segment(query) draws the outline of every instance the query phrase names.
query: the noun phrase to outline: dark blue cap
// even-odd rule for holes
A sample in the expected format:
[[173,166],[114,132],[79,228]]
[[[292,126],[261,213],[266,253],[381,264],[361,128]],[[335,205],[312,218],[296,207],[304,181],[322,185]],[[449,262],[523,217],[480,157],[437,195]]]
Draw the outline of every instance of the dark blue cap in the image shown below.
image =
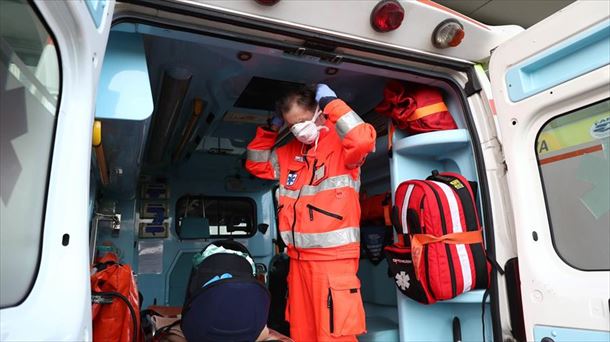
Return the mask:
[[239,279],[232,278],[218,280],[210,284],[191,301],[189,310],[182,318],[182,330],[188,342],[220,341],[249,342],[257,339],[266,324],[269,312],[270,298],[269,292],[263,284],[254,279]]

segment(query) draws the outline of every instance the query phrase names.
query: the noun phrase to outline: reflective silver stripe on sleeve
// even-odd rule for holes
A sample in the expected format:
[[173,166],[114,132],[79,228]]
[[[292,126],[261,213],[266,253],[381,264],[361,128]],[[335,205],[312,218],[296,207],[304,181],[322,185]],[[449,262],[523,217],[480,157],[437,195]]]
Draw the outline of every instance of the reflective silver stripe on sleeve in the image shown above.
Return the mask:
[[337,189],[345,187],[353,188],[358,193],[360,186],[360,180],[353,180],[351,176],[347,175],[341,175],[339,176],[331,177],[322,181],[319,185],[313,186],[303,186],[301,190],[301,196],[309,196],[314,195],[321,191]]
[[336,123],[336,131],[342,140],[348,132],[355,127],[365,122],[354,112],[350,111],[339,118]]
[[269,162],[270,162],[274,171],[274,177],[275,179],[279,179],[280,175],[280,169],[277,155],[276,150],[272,150],[269,158]]
[[358,227],[347,227],[323,233],[302,233],[294,232],[294,242],[293,239],[293,233],[288,231],[281,232],[281,237],[286,244],[291,244],[296,247],[301,248],[328,248],[341,246],[352,243],[358,243],[360,240],[360,231]]
[[289,190],[285,188],[283,187],[285,186],[280,186],[279,190],[279,194],[280,198],[282,196],[288,197],[293,199],[297,199],[299,196],[299,190]]
[[247,152],[247,159],[254,162],[265,162],[269,161],[269,159],[271,151],[269,150],[256,150],[248,149]]

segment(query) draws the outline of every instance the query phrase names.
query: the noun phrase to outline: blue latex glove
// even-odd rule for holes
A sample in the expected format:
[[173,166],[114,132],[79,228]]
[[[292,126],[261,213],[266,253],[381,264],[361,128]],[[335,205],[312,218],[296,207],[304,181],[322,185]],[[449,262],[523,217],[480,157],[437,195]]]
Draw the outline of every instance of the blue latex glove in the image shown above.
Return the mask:
[[270,126],[274,127],[278,130],[284,126],[284,121],[282,115],[277,113],[270,119],[269,124]]
[[328,97],[336,98],[337,96],[335,92],[329,87],[325,84],[318,84],[316,88],[316,93],[315,97],[316,101],[317,102],[319,103],[321,98]]

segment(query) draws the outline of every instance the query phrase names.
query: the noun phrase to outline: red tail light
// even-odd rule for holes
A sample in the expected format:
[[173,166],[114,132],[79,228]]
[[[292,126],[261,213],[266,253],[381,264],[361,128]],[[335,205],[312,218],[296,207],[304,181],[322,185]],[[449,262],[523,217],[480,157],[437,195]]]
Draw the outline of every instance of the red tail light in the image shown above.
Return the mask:
[[279,2],[281,0],[254,0],[258,3],[264,6],[272,6]]
[[374,29],[379,32],[388,32],[397,29],[401,24],[404,18],[404,8],[395,0],[383,0],[376,5],[371,14],[371,24]]

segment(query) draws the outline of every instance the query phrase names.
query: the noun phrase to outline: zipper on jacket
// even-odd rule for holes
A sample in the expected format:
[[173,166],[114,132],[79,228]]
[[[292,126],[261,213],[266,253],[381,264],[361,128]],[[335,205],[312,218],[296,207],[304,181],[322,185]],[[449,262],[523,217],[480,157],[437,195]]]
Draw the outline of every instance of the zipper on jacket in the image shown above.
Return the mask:
[[329,310],[329,327],[331,335],[333,332],[334,334],[334,329],[333,304],[332,293],[330,287],[328,291],[327,303],[327,307]]
[[[297,205],[299,198],[300,200],[300,191],[299,189],[299,194],[293,205],[293,222],[291,228],[292,235],[293,241],[293,245],[297,253],[297,260],[300,260],[300,252],[298,248],[297,247],[295,237],[296,214],[296,203]],[[307,156],[303,156],[307,167],[308,170],[309,168],[309,163],[307,159]],[[318,159],[314,159],[314,168],[315,170],[315,165]],[[312,177],[310,183],[310,185],[313,180],[313,174],[315,173],[312,173]]]
[[293,244],[294,247],[297,252],[297,260],[300,260],[300,253],[297,247],[295,238],[295,234],[296,214],[296,205],[298,201],[299,198],[297,198],[294,203],[293,206],[293,221],[291,229],[292,234]]
[[310,222],[311,220],[312,222],[314,218],[313,216],[313,212],[316,211],[327,216],[334,218],[338,220],[343,220],[343,218],[341,215],[330,212],[327,211],[314,206],[310,204],[306,204],[309,209]]
[[[452,297],[456,297],[456,279],[454,269],[453,261],[451,255],[451,251],[449,245],[445,243],[445,248],[447,256],[448,264],[450,275],[452,290]],[[447,234],[447,230],[445,218],[441,200],[439,195],[434,186],[424,181],[422,182],[427,185],[432,191],[435,196],[439,210],[440,214],[442,230],[445,236]],[[427,260],[427,252],[425,257]]]

